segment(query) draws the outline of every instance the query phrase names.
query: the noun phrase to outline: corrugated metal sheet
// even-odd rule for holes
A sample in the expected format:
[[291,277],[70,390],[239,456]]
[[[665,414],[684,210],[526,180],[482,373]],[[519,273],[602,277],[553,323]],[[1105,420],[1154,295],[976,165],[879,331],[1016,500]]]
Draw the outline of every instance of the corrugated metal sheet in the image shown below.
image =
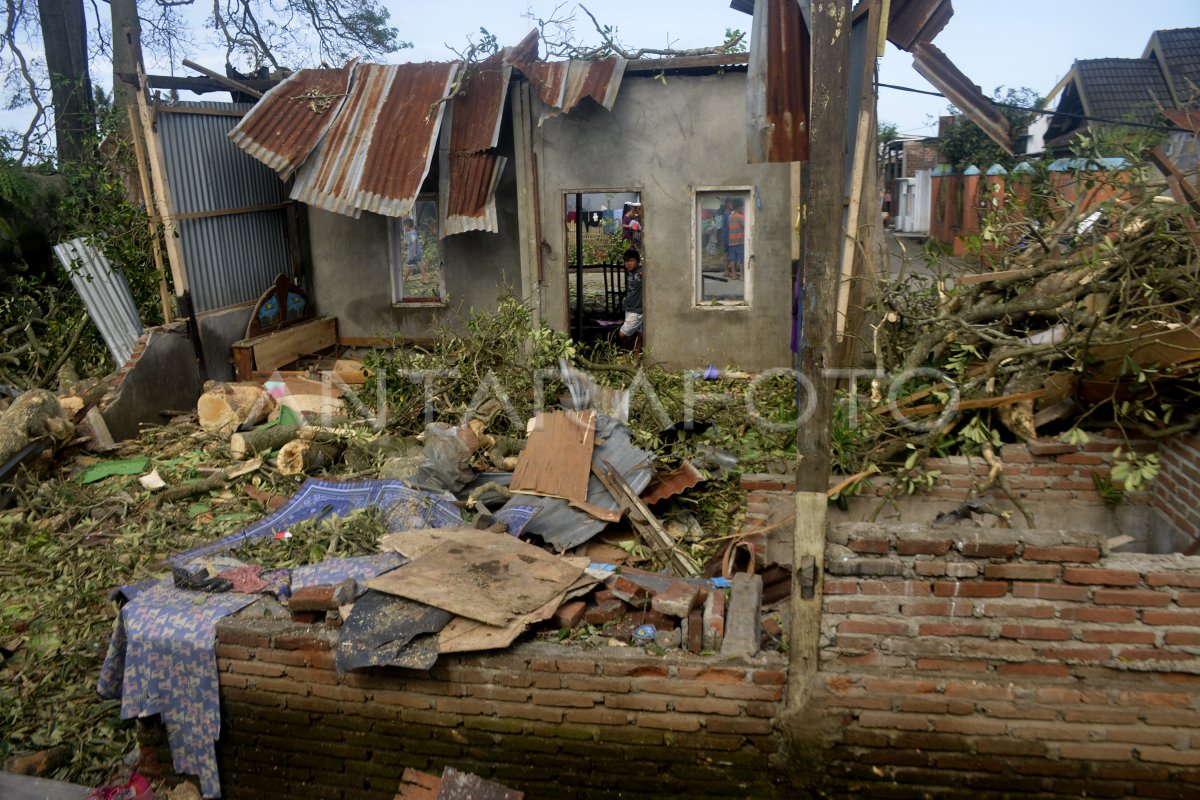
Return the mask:
[[81,237],[54,246],[55,255],[69,275],[73,285],[83,300],[90,317],[99,330],[117,365],[122,365],[127,362],[142,331],[142,325],[128,285],[122,273],[113,269],[103,254]]
[[500,56],[496,55],[470,71],[463,80],[464,90],[453,99],[453,114],[450,146],[453,153],[476,153],[497,147],[512,66],[501,62]]
[[348,95],[355,62],[351,61],[339,69],[317,69],[301,70],[267,92],[229,135],[235,144],[276,171],[286,180],[297,171],[325,135]]
[[1014,148],[1009,122],[999,110],[966,75],[961,72],[934,44],[923,42],[916,45],[914,51],[914,68],[949,99],[973,122],[979,126],[991,139],[1011,154]]
[[442,101],[458,71],[457,63],[421,63],[396,65],[362,64],[355,68],[350,94],[316,151],[299,169],[291,198],[331,211],[357,217],[364,210],[395,217],[407,215],[428,172],[445,105]]
[[[562,552],[585,542],[604,529],[606,523],[597,520],[585,513],[571,508],[564,499],[514,493],[499,513],[512,506],[528,506],[540,509],[525,528],[524,533],[536,535]],[[593,464],[600,464],[602,459],[608,461],[637,494],[649,484],[652,474],[650,466],[652,455],[632,444],[628,428],[617,420],[598,414],[596,421],[596,444],[593,454]],[[589,479],[587,502],[604,510],[618,510],[620,505],[608,493],[594,473]]]
[[951,0],[891,0],[888,22],[887,39],[899,48],[911,52],[919,43],[930,42],[940,33],[954,13]]
[[444,236],[475,230],[498,233],[498,223],[495,205],[495,190],[508,159],[493,153],[463,153],[451,155],[449,167],[449,187],[443,231]]
[[464,81],[465,90],[452,100],[450,112],[450,150],[447,168],[449,175],[447,196],[441,199],[445,206],[443,236],[474,230],[499,232],[494,199],[495,189],[506,160],[495,153],[503,118],[512,66],[503,63],[504,53],[498,53],[473,70]]
[[[193,114],[159,114],[158,122],[173,212],[182,215],[280,203],[284,198],[284,185],[270,168],[246,154],[230,140],[229,133],[237,117]],[[198,313],[256,299],[281,274],[290,272],[284,211],[276,210],[176,220],[193,306]],[[212,102],[189,102],[176,105],[194,109],[247,110],[250,105]]]
[[534,31],[514,49],[505,52],[505,62],[519,69],[525,76],[541,101],[547,108],[542,115],[540,121],[557,114],[571,112],[586,96],[610,110],[615,102],[628,61],[623,59],[576,60],[551,62],[537,61],[536,38],[530,46],[531,37],[537,36]]
[[748,157],[751,163],[805,161],[808,157],[808,124],[810,57],[810,37],[798,4],[793,0],[761,0],[755,4],[747,94],[749,132]]

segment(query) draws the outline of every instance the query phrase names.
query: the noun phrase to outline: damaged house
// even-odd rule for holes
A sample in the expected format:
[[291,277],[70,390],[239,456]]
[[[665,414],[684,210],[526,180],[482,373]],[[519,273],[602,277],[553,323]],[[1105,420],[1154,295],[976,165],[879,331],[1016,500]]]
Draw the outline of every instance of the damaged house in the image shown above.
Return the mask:
[[[428,340],[439,323],[453,327],[473,310],[491,310],[508,293],[527,300],[546,325],[579,333],[582,319],[573,305],[577,222],[605,233],[610,250],[633,242],[621,240],[622,211],[638,204],[645,272],[645,345],[671,367],[732,363],[756,369],[788,364],[793,281],[791,231],[796,209],[796,177],[788,164],[747,163],[747,56],[736,54],[650,61],[539,61],[536,34],[480,63],[366,64],[297,72],[271,88],[251,109],[243,104],[180,103],[155,107],[161,176],[171,201],[162,218],[173,221],[179,238],[167,248],[177,283],[190,288],[210,377],[231,378],[230,345],[244,338],[256,298],[282,273],[306,288],[317,313],[336,319],[336,336],[349,345]],[[743,268],[731,279],[718,229],[724,207],[737,207],[744,218]],[[590,326],[622,319],[620,259],[609,255],[604,308]],[[411,270],[405,219],[418,236],[421,264]]]

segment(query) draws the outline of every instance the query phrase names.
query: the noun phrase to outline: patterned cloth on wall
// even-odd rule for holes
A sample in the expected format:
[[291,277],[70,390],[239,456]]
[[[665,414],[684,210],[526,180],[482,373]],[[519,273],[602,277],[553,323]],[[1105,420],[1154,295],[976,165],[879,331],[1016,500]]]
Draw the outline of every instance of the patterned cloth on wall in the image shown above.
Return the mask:
[[[102,697],[120,699],[122,720],[159,714],[167,730],[176,772],[198,776],[204,798],[221,796],[214,742],[220,737],[219,683],[215,652],[216,625],[223,617],[237,612],[259,599],[261,595],[230,592],[216,594],[176,588],[171,578],[123,587],[117,595],[128,600],[117,617],[97,688]],[[351,577],[362,582],[402,565],[407,559],[393,552],[353,558],[337,558],[291,570],[291,587],[336,584]]]

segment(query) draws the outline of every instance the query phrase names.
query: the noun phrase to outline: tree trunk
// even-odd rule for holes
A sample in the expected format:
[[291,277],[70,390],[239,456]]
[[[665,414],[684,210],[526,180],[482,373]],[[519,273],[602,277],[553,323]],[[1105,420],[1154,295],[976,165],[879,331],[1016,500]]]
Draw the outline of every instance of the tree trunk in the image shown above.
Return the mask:
[[38,4],[44,48],[51,87],[58,158],[60,163],[81,161],[89,150],[89,140],[95,136],[95,113],[88,65],[85,15],[82,0],[38,0]]
[[140,90],[119,78],[120,73],[136,73],[142,64],[141,33],[136,0],[110,0],[113,50],[113,98],[117,124],[123,135],[129,135],[129,127],[127,107],[136,107],[136,97],[135,92]]

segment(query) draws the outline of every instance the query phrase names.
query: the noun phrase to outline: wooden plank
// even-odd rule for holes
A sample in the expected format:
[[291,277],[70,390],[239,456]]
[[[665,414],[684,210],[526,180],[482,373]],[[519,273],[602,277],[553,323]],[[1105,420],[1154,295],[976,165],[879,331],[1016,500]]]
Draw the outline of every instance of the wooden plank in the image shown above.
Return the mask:
[[145,205],[151,237],[152,253],[159,279],[160,302],[165,324],[173,321],[170,298],[158,229],[159,223],[147,168],[145,147],[142,137],[143,132],[137,118],[137,113],[133,106],[127,106],[130,129],[130,137],[133,143],[141,191]]
[[700,565],[677,546],[675,541],[641,499],[613,466],[601,458],[601,465],[593,465],[593,471],[628,518],[644,542],[668,562],[676,573],[685,577],[694,577],[701,573]]
[[163,106],[158,109],[158,113],[183,114],[213,116],[244,117],[246,112],[234,109],[170,106]]
[[877,157],[872,126],[875,104],[874,78],[879,39],[882,0],[868,0],[869,14],[867,25],[865,54],[859,90],[859,103],[848,212],[846,219],[846,234],[842,242],[841,265],[841,284],[838,294],[837,333],[839,341],[846,335],[851,291],[856,263],[861,264],[862,255],[859,250],[860,216],[862,210],[868,161],[874,166]]
[[252,354],[253,368],[247,373],[247,377],[254,371],[269,372],[298,360],[303,355],[312,354],[337,345],[336,317],[326,316],[254,338],[237,342],[232,346],[236,356],[237,352],[249,350]]
[[638,74],[654,74],[665,70],[682,69],[709,68],[731,66],[741,66],[748,63],[750,56],[746,53],[730,53],[653,59],[637,59],[628,61],[625,70],[625,75]]
[[[158,214],[164,228],[163,232],[176,296],[181,297],[189,290],[182,245],[175,222],[169,196],[165,158],[154,130],[149,104],[143,88],[136,93],[139,117],[150,164],[154,200]],[[139,72],[139,86],[145,86],[144,76]]]
[[208,69],[185,58],[182,62],[183,66],[190,68],[201,73],[210,79],[234,92],[246,94],[259,99],[263,96],[262,92],[245,84]]
[[1034,267],[968,275],[954,277],[955,286],[965,286],[1004,280],[1017,279],[1037,272],[1038,268]]
[[539,415],[517,462],[510,485],[511,491],[560,498],[586,504],[595,436],[595,410],[581,411],[558,411]]
[[[199,94],[211,92],[230,92],[229,88],[207,77],[163,75],[153,74],[149,75],[123,72],[116,75],[119,79],[143,89],[159,89],[189,91]],[[244,79],[240,83],[263,93],[281,82],[276,79]]]
[[237,215],[267,211],[279,210],[291,205],[290,201],[241,207],[194,212],[179,213],[174,216],[174,220],[188,220]]

